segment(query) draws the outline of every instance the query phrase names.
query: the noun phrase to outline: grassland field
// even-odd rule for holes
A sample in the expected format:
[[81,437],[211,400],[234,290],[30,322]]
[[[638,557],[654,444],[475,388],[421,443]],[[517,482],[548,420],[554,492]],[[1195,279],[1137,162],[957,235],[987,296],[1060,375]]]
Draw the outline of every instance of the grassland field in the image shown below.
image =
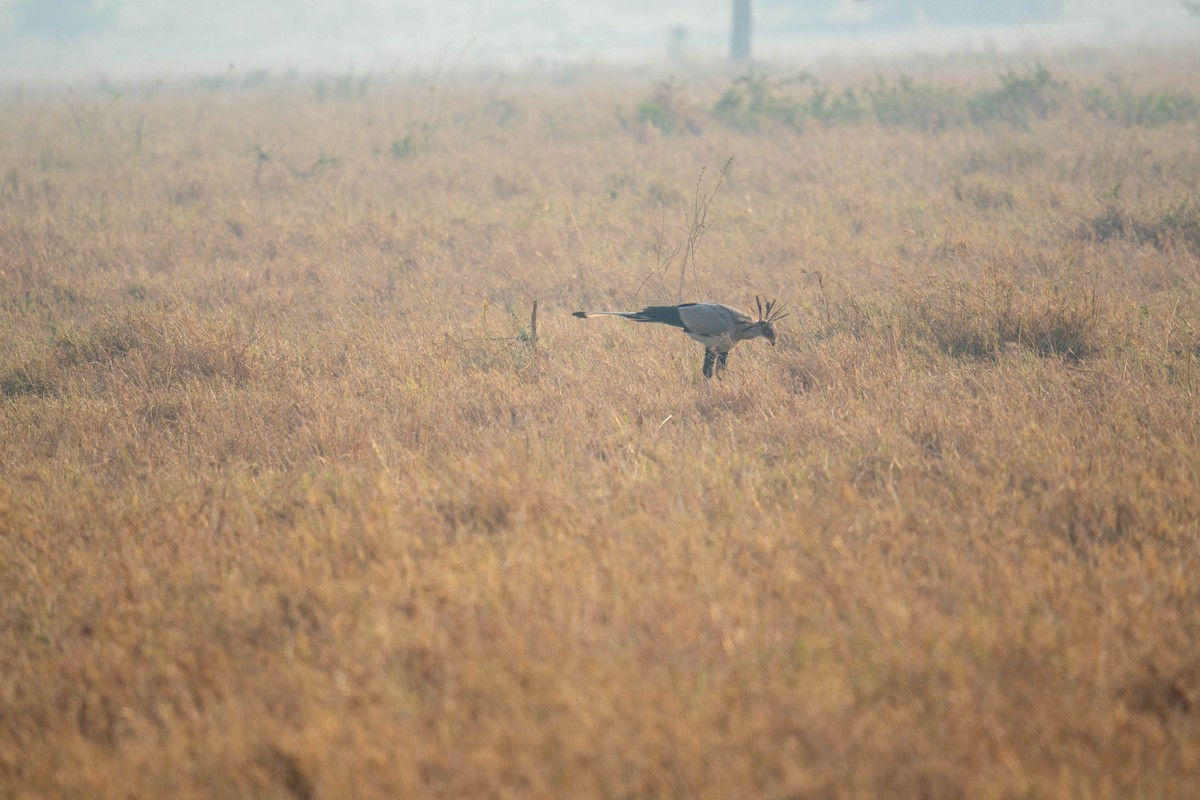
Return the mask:
[[[689,75],[586,66],[513,74],[288,76],[238,72],[177,83],[7,87],[0,97],[0,798],[206,798],[1192,798],[1200,785],[1200,101],[1200,59],[1193,53],[1087,53],[920,63],[908,68],[701,70]],[[701,348],[673,329],[570,317],[570,311],[701,299],[752,307],[755,294],[790,303],[776,348],[756,340],[734,350],[722,380],[700,376]]]

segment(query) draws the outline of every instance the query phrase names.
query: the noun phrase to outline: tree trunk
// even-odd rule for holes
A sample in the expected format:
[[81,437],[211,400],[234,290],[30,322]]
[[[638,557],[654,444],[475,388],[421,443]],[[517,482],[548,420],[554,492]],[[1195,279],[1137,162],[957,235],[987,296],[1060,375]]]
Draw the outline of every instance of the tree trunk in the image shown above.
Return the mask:
[[733,0],[733,11],[731,49],[731,58],[735,61],[746,61],[750,59],[751,51],[751,33],[752,23],[751,0]]

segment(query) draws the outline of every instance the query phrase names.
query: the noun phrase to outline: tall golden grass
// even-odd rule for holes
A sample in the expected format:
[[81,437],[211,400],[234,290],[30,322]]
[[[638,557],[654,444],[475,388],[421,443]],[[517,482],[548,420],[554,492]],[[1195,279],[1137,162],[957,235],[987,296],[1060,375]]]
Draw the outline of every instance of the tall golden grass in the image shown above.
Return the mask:
[[[1200,69],[1194,57],[1052,65],[1054,104],[987,112],[995,75],[965,86],[958,72],[919,78],[922,94],[888,118],[813,116],[804,83],[763,84],[775,111],[746,102],[734,119],[713,113],[732,76],[700,75],[686,83],[594,70],[426,83],[416,77],[315,79],[228,76],[192,86],[128,87],[122,95],[31,87],[0,100],[0,795],[10,797],[1191,797],[1200,783],[1200,120],[1186,112],[1165,118],[1137,110],[1186,99]],[[759,341],[734,352],[724,379],[699,376],[701,349],[676,331],[568,316],[574,310],[700,298],[748,305],[757,292],[795,307],[774,350]],[[685,237],[697,193],[716,192],[684,298],[677,296],[681,260],[664,258]],[[1098,101],[1113,62],[1128,70],[1120,94]]]

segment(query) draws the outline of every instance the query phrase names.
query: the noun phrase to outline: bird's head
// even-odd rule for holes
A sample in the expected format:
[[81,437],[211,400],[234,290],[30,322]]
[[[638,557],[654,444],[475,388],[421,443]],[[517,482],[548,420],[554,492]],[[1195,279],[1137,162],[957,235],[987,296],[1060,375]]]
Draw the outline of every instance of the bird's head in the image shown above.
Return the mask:
[[784,312],[785,304],[779,304],[775,301],[769,301],[764,305],[759,296],[756,295],[756,300],[759,318],[753,325],[751,329],[755,335],[765,337],[773,347],[776,342],[776,333],[774,327],[774,323],[787,316],[790,312]]

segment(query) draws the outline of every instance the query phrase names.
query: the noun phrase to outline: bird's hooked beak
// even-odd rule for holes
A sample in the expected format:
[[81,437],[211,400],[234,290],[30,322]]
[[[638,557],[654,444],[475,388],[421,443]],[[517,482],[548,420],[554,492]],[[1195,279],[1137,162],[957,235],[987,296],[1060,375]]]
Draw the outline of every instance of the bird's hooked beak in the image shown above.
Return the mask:
[[771,346],[774,347],[776,343],[776,336],[775,332],[771,326],[767,325],[764,329],[764,333]]

